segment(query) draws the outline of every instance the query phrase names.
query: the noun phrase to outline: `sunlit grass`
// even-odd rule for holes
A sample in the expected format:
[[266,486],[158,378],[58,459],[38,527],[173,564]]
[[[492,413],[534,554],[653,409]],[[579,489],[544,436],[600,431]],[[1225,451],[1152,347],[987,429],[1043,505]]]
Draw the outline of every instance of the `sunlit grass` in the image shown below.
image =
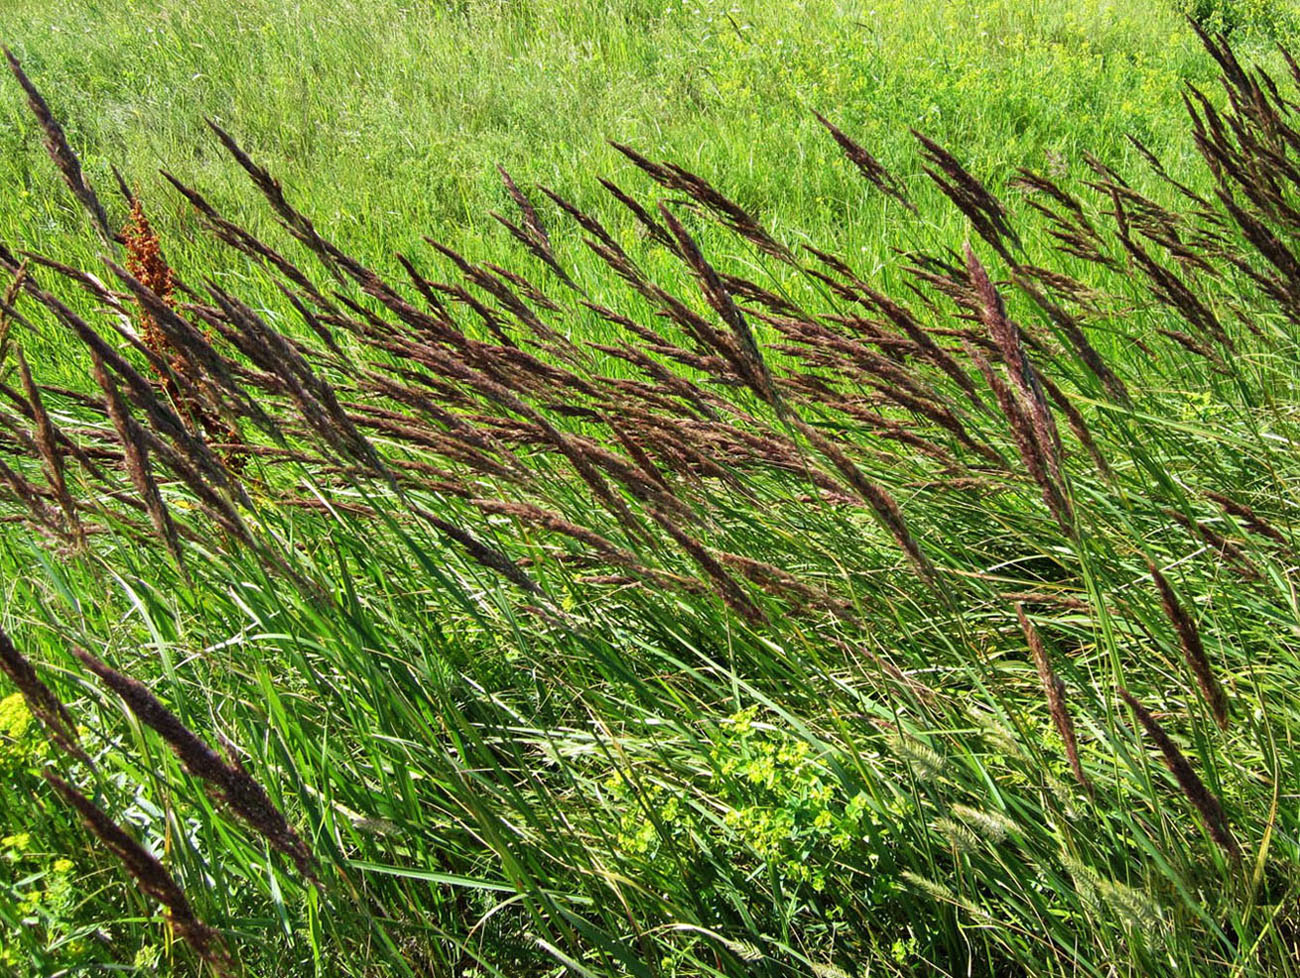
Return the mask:
[[[57,4],[33,9],[7,40],[63,119],[115,222],[126,219],[108,165],[117,164],[143,199],[179,278],[198,290],[210,279],[301,342],[314,376],[365,426],[377,404],[408,425],[443,431],[411,390],[502,439],[487,458],[522,465],[533,482],[397,428],[364,427],[380,466],[316,421],[271,359],[240,382],[285,428],[296,458],[276,459],[274,440],[244,419],[243,540],[180,477],[162,439],[151,447],[184,569],[153,534],[112,454],[127,439],[93,400],[102,395],[83,344],[29,293],[13,327],[59,426],[104,451],[107,484],[75,466],[77,499],[93,532],[87,548],[44,531],[7,475],[3,628],[73,709],[94,766],[73,767],[78,785],[159,857],[251,975],[1294,974],[1300,831],[1288,785],[1295,783],[1295,313],[1246,274],[1270,272],[1236,228],[1220,248],[1178,225],[1204,263],[1168,261],[1221,323],[1216,340],[1177,301],[1162,302],[1112,229],[1113,270],[1055,252],[1048,225],[1010,184],[1029,165],[1088,200],[1088,219],[1113,228],[1114,189],[1085,188],[1105,178],[1083,160],[1085,150],[1160,202],[1186,209],[1123,137],[1135,134],[1178,180],[1211,195],[1179,94],[1188,82],[1209,91],[1218,70],[1192,32],[1165,6],[1047,4]],[[768,256],[656,185],[604,141],[614,139],[700,174],[757,217],[783,247],[807,243],[841,256],[871,285],[912,308],[969,381],[974,400],[920,345],[889,359],[848,325],[822,363],[746,305],[766,369],[786,386],[768,397],[745,358],[680,366],[687,314],[657,315],[533,186],[545,183],[607,224],[650,280],[714,323],[691,269],[597,184],[605,173],[650,207],[663,199],[717,267],[798,308],[786,316],[811,327],[858,308],[809,269]],[[19,702],[0,699],[0,966],[24,977],[112,966],[147,973],[201,968],[37,775],[66,765]],[[211,116],[284,183],[286,194],[330,242],[398,282],[395,251],[436,279],[454,266],[421,238],[526,274],[560,304],[545,323],[576,345],[554,344],[509,316],[510,343],[471,315],[457,325],[485,350],[423,332],[326,268],[276,225],[273,212],[202,121]],[[312,886],[99,681],[71,651],[78,646],[147,683],[177,717],[211,745],[228,744],[322,865]],[[1014,261],[1077,275],[1095,293],[1068,302],[1129,396],[1106,382],[923,173],[911,126],[923,130],[1005,199],[1022,246]],[[0,237],[113,279],[12,85],[5,86]],[[954,262],[969,238],[1032,344],[1025,357],[1079,414],[1052,407],[1061,453],[1033,474],[1027,442],[987,377],[1016,384],[1016,358],[998,347],[989,297],[956,308],[936,290],[908,291],[918,253]],[[654,441],[645,415],[609,415],[610,402],[535,365],[519,368],[513,343],[609,388],[643,375],[608,350],[634,337],[581,297],[650,325],[669,339],[655,352],[725,417],[657,407],[669,428]],[[162,166],[358,306],[339,311],[331,353],[272,284],[277,277],[219,243],[155,170]],[[886,201],[861,178],[811,114],[819,110],[877,155],[913,194],[919,215]],[[488,214],[521,220],[496,164],[537,202],[569,290]],[[926,384],[968,440],[920,412],[854,398],[876,377]],[[457,363],[418,360],[450,348],[484,374],[406,390],[407,400],[376,397],[361,367],[420,383],[454,377]],[[1118,689],[1132,690],[1201,781],[1167,772]],[[44,485],[6,393],[5,456]],[[102,303],[34,267],[106,336],[113,325]],[[890,495],[906,525],[857,487],[833,454]],[[717,470],[671,452],[713,431]],[[1269,37],[1242,29],[1241,55],[1258,54],[1282,78]],[[1044,695],[1037,634],[1061,683],[1065,706]],[[412,347],[385,347],[360,325],[367,310]],[[614,503],[562,448],[605,467]],[[1078,740],[1078,781],[1058,719],[1068,707]],[[525,408],[491,399],[484,376],[507,385]],[[1231,846],[1197,792],[1222,803]],[[1215,723],[1213,683],[1222,684],[1226,729]]]

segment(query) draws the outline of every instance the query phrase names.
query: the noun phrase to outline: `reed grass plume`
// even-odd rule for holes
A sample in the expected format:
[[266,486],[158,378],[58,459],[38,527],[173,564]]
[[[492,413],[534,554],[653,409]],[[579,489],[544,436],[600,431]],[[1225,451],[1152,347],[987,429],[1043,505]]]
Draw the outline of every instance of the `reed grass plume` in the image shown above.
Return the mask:
[[67,782],[52,772],[46,771],[42,776],[64,801],[77,812],[86,828],[119,860],[141,890],[166,908],[168,922],[174,931],[216,975],[232,974],[233,961],[219,933],[196,916],[187,897],[159,860],[139,843],[97,805]]
[[52,741],[71,756],[89,765],[89,759],[82,748],[74,720],[63,702],[38,676],[34,667],[28,659],[16,649],[7,633],[0,628],[0,668],[22,695],[30,712],[43,723]]
[[4,363],[11,345],[10,333],[13,322],[9,311],[13,306],[22,290],[28,269],[28,263],[25,258],[12,273],[12,277],[3,295],[3,302],[0,306],[0,366]]
[[1018,621],[1032,655],[1053,722],[1064,746],[1071,770],[1078,784],[1091,795],[1094,788],[1084,771],[1080,760],[1074,723],[1066,702],[1066,687],[1056,674],[1043,641],[1036,628],[1025,613],[1022,604],[1016,602],[1015,609]]
[[204,781],[231,810],[264,838],[271,846],[289,857],[303,876],[313,882],[316,878],[315,860],[301,839],[270,799],[265,790],[243,767],[234,755],[225,761],[176,717],[141,683],[111,668],[85,650],[78,648],[73,650],[75,656],[123,700],[138,719],[158,733],[168,743],[190,773]]
[[1148,569],[1160,595],[1163,608],[1178,637],[1183,656],[1213,717],[1220,728],[1226,730],[1229,725],[1227,697],[1210,664],[1197,626],[1178,599],[1168,581],[1154,564],[1149,564]]
[[1241,862],[1242,853],[1218,798],[1208,790],[1183,753],[1148,709],[1139,702],[1128,690],[1121,688],[1118,692],[1132,712],[1135,718],[1161,752],[1163,761],[1186,798],[1198,813],[1209,836],[1232,862]]
[[69,145],[63,128],[36,87],[27,76],[19,61],[7,46],[2,49],[10,70],[24,91],[30,109],[42,130],[47,150],[67,185],[88,215],[94,228],[105,245],[112,245],[115,241],[106,212],[97,195],[86,181],[79,158]]

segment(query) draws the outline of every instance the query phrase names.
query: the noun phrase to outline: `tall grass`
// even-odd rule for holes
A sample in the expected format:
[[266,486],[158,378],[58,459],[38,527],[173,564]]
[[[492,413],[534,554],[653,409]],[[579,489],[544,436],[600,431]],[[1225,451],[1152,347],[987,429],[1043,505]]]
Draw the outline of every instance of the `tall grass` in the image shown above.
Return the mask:
[[[416,243],[382,265],[335,234],[338,228],[301,205],[239,136],[239,119],[212,122],[210,138],[265,202],[256,221],[235,214],[182,173],[165,194],[121,185],[115,198],[88,165],[76,171],[54,114],[36,114],[62,172],[96,185],[109,232],[94,264],[6,242],[3,307],[13,369],[0,365],[1,541],[8,568],[1,663],[19,692],[3,702],[3,961],[21,975],[98,966],[359,975],[1293,974],[1296,971],[1295,71],[1276,80],[1203,34],[1221,90],[1188,87],[1185,123],[1204,168],[1165,165],[1142,138],[1130,146],[1141,176],[1100,155],[992,181],[957,143],[915,135],[915,170],[931,185],[896,175],[851,121],[824,112],[825,148],[900,227],[899,251],[880,276],[838,239],[816,245],[725,192],[724,175],[634,142],[611,149],[629,162],[598,209],[566,187],[537,186],[506,163],[497,217],[519,248],[493,261],[453,242]],[[208,244],[172,249],[167,223],[149,216],[182,201]]]

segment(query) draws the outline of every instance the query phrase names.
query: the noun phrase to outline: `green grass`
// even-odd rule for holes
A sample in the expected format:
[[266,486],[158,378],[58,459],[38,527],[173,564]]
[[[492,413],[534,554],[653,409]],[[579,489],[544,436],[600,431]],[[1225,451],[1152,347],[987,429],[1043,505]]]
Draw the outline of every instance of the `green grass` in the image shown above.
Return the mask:
[[[1300,845],[1295,559],[1297,342],[1285,302],[1264,295],[1230,256],[1266,269],[1235,228],[1221,251],[1195,246],[1219,277],[1173,264],[1223,320],[1234,350],[1218,369],[1159,330],[1192,331],[1109,237],[1118,270],[1062,257],[1011,178],[1017,165],[1052,171],[1110,228],[1085,150],[1170,207],[1180,203],[1123,138],[1136,133],[1181,182],[1210,193],[1179,93],[1214,86],[1218,68],[1174,11],[1158,4],[962,2],[734,6],[616,3],[16,4],[4,37],[58,114],[117,222],[110,163],[138,187],[181,279],[197,288],[210,277],[307,345],[314,370],[346,400],[379,403],[432,430],[429,414],[363,390],[358,364],[388,372],[411,361],[337,328],[346,358],[328,355],[255,263],[219,245],[155,171],[164,167],[373,315],[394,316],[314,263],[202,122],[213,117],[275,176],[328,240],[399,282],[399,251],[432,276],[456,276],[422,236],[525,273],[562,305],[545,320],[580,346],[632,338],[583,307],[487,214],[518,215],[495,170],[501,163],[538,202],[561,264],[592,299],[690,344],[587,248],[576,226],[529,188],[544,183],[599,217],[659,286],[710,318],[691,272],[599,188],[608,174],[646,203],[672,199],[605,142],[611,138],[705,176],[791,248],[807,242],[844,257],[872,285],[917,309],[927,330],[971,327],[934,289],[924,307],[895,248],[940,255],[969,239],[999,281],[1008,269],[924,175],[911,126],[940,141],[1006,201],[1024,246],[1016,260],[1071,273],[1093,288],[1086,333],[1133,395],[1115,399],[1023,291],[999,282],[1040,369],[1080,412],[1113,473],[1103,474],[1058,412],[1071,517],[1058,526],[999,412],[973,408],[953,381],[912,351],[903,373],[936,389],[972,438],[1012,462],[1003,473],[945,430],[893,405],[878,409],[952,458],[952,468],[822,398],[788,395],[811,434],[755,391],[675,367],[727,406],[735,433],[790,440],[798,461],[717,453],[729,478],[689,477],[661,441],[653,453],[710,554],[765,562],[791,578],[743,583],[732,599],[626,485],[609,476],[631,517],[621,521],[552,445],[524,440],[502,451],[534,477],[521,485],[393,433],[367,432],[386,462],[436,462],[457,486],[348,473],[282,390],[244,379],[307,461],[249,463],[245,545],[216,530],[195,493],[169,478],[161,493],[187,540],[183,573],[136,513],[78,467],[74,488],[97,532],[84,552],[38,530],[7,482],[0,547],[3,627],[72,708],[95,769],[66,763],[16,696],[0,700],[0,967],[18,975],[203,972],[160,915],[38,776],[57,768],[157,854],[251,975],[930,975],[1295,975]],[[147,683],[204,740],[229,741],[318,855],[322,883],[309,886],[69,654],[77,645]],[[15,84],[0,90],[0,240],[107,276],[84,218],[51,165]],[[25,294],[14,330],[62,428],[108,450],[119,443],[104,413],[54,388],[97,392],[83,344]],[[852,308],[823,283],[675,204],[709,260],[823,316]],[[868,505],[811,499],[806,466],[836,473],[813,437],[829,438],[895,499],[938,578],[926,585]],[[1228,861],[1115,694],[1122,684],[1153,709],[1225,810],[1245,859]],[[1021,593],[1068,692],[1092,796],[1075,784],[1009,595]],[[603,402],[561,383],[516,381],[516,394],[558,430],[630,459],[611,425],[564,409]],[[1215,726],[1147,567],[1162,567],[1229,695],[1232,726]],[[819,110],[896,171],[918,204],[916,217],[872,191],[812,116]],[[783,382],[810,371],[856,394],[869,379],[844,352],[812,367],[759,324],[765,362]],[[538,505],[625,548],[646,572],[627,574],[571,535],[478,501]],[[422,506],[501,550],[538,585],[527,595],[416,515]],[[1270,41],[1291,39],[1282,4],[1233,31],[1238,52],[1285,72]],[[481,399],[466,382],[434,398],[477,425],[529,417]],[[53,272],[36,273],[108,336],[111,317]],[[623,382],[640,374],[608,355],[582,355],[582,376]],[[19,439],[7,400],[3,452],[27,478],[43,478]],[[1281,537],[1223,511],[1207,492],[1249,504]],[[937,332],[988,402],[987,382],[950,335]],[[666,415],[689,438],[687,412]],[[18,386],[10,352],[0,378]]]
[[[233,173],[201,121],[210,116],[234,131],[332,237],[371,261],[418,247],[423,233],[496,252],[505,239],[485,215],[507,205],[493,166],[503,164],[523,182],[544,182],[586,207],[602,199],[593,174],[626,175],[628,165],[605,144],[612,138],[710,175],[781,231],[884,257],[883,217],[810,114],[815,109],[838,122],[921,187],[906,128],[915,127],[960,151],[977,173],[992,173],[1010,164],[1041,165],[1048,149],[1075,161],[1085,148],[1117,164],[1132,157],[1122,138],[1131,131],[1184,166],[1192,153],[1176,104],[1184,80],[1207,86],[1214,69],[1174,13],[1157,4],[948,3],[814,3],[731,9],[724,4],[604,2],[546,3],[204,3],[56,3],[23,6],[6,39],[62,114],[93,178],[104,184],[114,163],[152,195],[164,196],[156,171],[164,166],[261,229],[268,221],[238,173]],[[66,199],[51,196],[49,167],[12,85],[4,92],[4,184],[20,194],[4,214],[6,240],[54,240],[80,224]],[[192,228],[184,206],[160,201],[157,208],[170,229]]]

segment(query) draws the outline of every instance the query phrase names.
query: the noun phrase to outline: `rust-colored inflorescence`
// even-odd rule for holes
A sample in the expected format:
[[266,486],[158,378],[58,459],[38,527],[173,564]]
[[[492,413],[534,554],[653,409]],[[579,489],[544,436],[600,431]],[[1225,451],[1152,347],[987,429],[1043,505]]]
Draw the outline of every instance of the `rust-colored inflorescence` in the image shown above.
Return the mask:
[[[129,220],[122,232],[127,252],[127,269],[140,281],[166,302],[170,303],[173,294],[174,278],[172,270],[162,255],[159,239],[146,216],[140,199],[136,197],[132,200]],[[152,316],[146,312],[141,312],[141,324],[146,343],[157,352],[167,349],[169,345]]]
[[[155,369],[162,389],[194,431],[202,431],[213,439],[233,445],[243,444],[236,428],[219,420],[203,402],[202,395],[206,382],[193,362],[177,349],[152,313],[142,301],[139,305],[140,330],[144,344],[167,368],[155,362]],[[126,270],[168,307],[172,307],[175,284],[174,272],[162,253],[160,239],[149,221],[139,196],[132,196],[128,221],[120,234],[126,250]],[[241,469],[245,460],[242,453],[235,449],[224,455],[226,466],[236,471]]]

